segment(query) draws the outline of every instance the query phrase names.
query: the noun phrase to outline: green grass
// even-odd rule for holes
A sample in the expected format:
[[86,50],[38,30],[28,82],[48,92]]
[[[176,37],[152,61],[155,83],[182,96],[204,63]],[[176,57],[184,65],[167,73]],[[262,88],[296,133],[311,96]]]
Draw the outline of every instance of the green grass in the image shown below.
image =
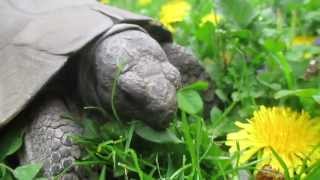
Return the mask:
[[[312,44],[296,46],[292,44],[294,37],[303,35],[314,36],[320,36],[320,4],[318,0],[285,0],[281,1],[273,0],[262,1],[258,0],[188,0],[192,7],[191,11],[184,21],[175,24],[176,31],[173,36],[176,43],[186,46],[195,53],[210,75],[215,88],[215,95],[220,102],[219,106],[212,107],[209,117],[203,117],[203,111],[204,104],[198,92],[207,88],[206,82],[200,82],[180,89],[177,95],[179,110],[170,127],[165,132],[157,132],[138,121],[127,123],[115,120],[100,124],[91,119],[83,119],[84,135],[72,138],[85,150],[85,155],[75,165],[83,166],[93,179],[107,179],[113,177],[120,179],[226,179],[237,179],[241,176],[254,177],[255,166],[260,160],[256,159],[242,165],[238,163],[241,152],[230,154],[224,144],[227,133],[237,130],[233,123],[237,120],[244,120],[252,115],[259,105],[273,106],[280,105],[285,105],[297,110],[305,110],[313,116],[320,116],[320,74],[305,75],[311,60],[320,58],[320,47]],[[9,167],[7,158],[22,146],[22,133],[16,131],[1,137],[0,146],[0,179],[23,179],[35,177],[41,165],[31,165],[16,167]],[[159,10],[166,0],[153,0],[151,4],[142,7],[134,0],[110,0],[110,4],[159,19]],[[315,180],[320,177],[320,161],[296,174],[290,179],[302,179]],[[221,16],[222,20],[217,24],[207,23],[200,27],[201,18],[212,11]],[[284,175],[288,180],[290,175],[287,166],[279,155],[273,150],[274,154],[286,173]],[[115,115],[122,110],[113,108]],[[88,107],[88,109],[99,110],[99,107]]]

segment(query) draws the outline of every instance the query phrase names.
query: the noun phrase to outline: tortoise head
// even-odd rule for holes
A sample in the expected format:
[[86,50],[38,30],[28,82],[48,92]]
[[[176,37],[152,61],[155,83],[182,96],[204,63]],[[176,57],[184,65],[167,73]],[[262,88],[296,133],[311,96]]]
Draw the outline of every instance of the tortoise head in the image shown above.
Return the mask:
[[[169,62],[165,53],[159,44],[147,34],[142,31],[136,30],[129,30],[119,32],[105,38],[99,40],[92,52],[95,52],[92,54],[94,61],[93,70],[94,82],[95,86],[93,95],[82,95],[90,98],[94,98],[101,106],[110,111],[111,103],[115,105],[117,112],[121,118],[143,120],[150,126],[156,129],[162,129],[166,128],[173,117],[177,107],[176,100],[176,89],[180,86],[181,80],[179,71]],[[116,93],[112,94],[113,85]]]

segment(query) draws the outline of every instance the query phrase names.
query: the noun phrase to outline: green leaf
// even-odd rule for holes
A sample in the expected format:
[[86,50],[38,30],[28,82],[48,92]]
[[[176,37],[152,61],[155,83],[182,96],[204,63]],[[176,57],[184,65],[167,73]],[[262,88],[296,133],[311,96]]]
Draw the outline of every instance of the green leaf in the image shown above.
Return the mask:
[[224,102],[228,102],[228,98],[224,91],[222,89],[219,89],[215,90],[215,93],[219,98],[221,100]]
[[196,114],[202,111],[203,107],[203,102],[198,92],[194,90],[182,90],[177,93],[177,98],[178,106],[181,110],[186,112],[190,114]]
[[305,178],[305,180],[318,180],[320,176],[320,163],[319,163],[311,170],[310,174],[309,172]]
[[251,36],[252,38],[252,32],[248,29],[237,29],[239,30],[235,30],[230,32],[232,36],[237,37],[243,39],[250,39]]
[[104,165],[100,174],[99,179],[99,180],[103,180],[107,179],[106,176],[106,166]]
[[285,162],[284,161],[276,151],[272,148],[271,149],[272,153],[276,158],[280,164],[284,171],[284,172],[285,179],[290,179],[289,171],[287,166]]
[[0,166],[0,179],[3,180],[13,180],[13,178],[10,172],[10,171],[5,168]]
[[310,89],[305,89],[289,90],[282,90],[278,91],[274,96],[276,100],[277,99],[289,96],[295,96],[307,98],[311,98],[311,97],[315,98],[316,102],[317,97],[316,94],[317,96],[320,92],[320,90],[319,89],[309,88]]
[[279,52],[275,53],[271,53],[270,55],[274,61],[278,64],[284,75],[287,83],[288,89],[294,89],[296,85],[296,79],[294,77],[293,70],[289,63],[288,62],[287,58],[284,56],[283,52]]
[[216,36],[212,36],[215,32],[215,28],[213,24],[211,23],[205,23],[204,25],[196,29],[196,31],[194,34],[195,38],[202,43],[198,45],[197,50],[199,55],[200,53],[201,57],[212,57],[217,53],[217,49],[214,47],[216,46],[214,42],[216,42]]
[[115,139],[121,136],[125,136],[126,133],[129,128],[129,126],[125,126],[127,125],[121,123],[117,121],[108,121],[108,122],[102,125],[100,125],[100,132],[99,130],[100,135],[106,139]]
[[275,52],[273,53],[278,52],[284,50],[286,47],[285,43],[282,42],[278,40],[272,39],[267,39],[266,41],[265,39],[264,45],[266,48],[267,49],[271,52]]
[[188,89],[192,90],[190,89],[195,90],[204,90],[208,89],[209,85],[208,82],[204,81],[198,81],[194,83],[193,83],[182,88],[181,90],[190,90]]
[[99,130],[98,126],[97,121],[96,121],[92,119],[85,118],[82,122],[82,125],[84,129],[83,135],[87,137],[92,139],[97,138],[101,135],[99,135]]
[[267,82],[269,81],[265,80],[263,76],[257,76],[257,81],[263,85],[273,90],[277,91],[281,89],[281,85],[277,83],[271,82]]
[[212,122],[214,122],[221,118],[223,114],[221,110],[217,107],[213,107],[210,112],[210,118]]
[[245,27],[250,24],[253,19],[256,15],[256,13],[254,10],[253,6],[246,0],[216,0],[217,6],[218,6],[218,10],[221,10],[224,16],[225,17],[240,27]]
[[19,180],[33,180],[39,172],[42,166],[41,164],[30,164],[26,165],[17,167],[14,171],[14,176]]
[[142,138],[151,142],[163,144],[164,143],[181,143],[181,140],[169,129],[164,130],[166,131],[157,131],[151,128],[143,123],[139,121],[136,124],[135,133]]
[[315,95],[311,97],[313,98],[313,100],[317,102],[319,105],[320,103],[320,95]]
[[7,156],[14,154],[22,145],[23,141],[23,132],[21,129],[17,129],[17,130],[12,129],[11,131],[7,131],[3,134],[2,135],[0,143],[0,162],[4,160]]

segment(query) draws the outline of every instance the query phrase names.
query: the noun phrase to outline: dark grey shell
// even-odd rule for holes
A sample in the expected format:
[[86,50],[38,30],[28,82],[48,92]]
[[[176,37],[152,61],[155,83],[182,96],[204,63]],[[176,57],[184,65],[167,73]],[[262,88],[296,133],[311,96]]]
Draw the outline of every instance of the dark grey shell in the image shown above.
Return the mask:
[[103,33],[108,33],[108,31],[114,24],[125,23],[136,24],[144,27],[153,37],[159,41],[171,41],[171,37],[169,32],[163,29],[158,25],[154,25],[151,18],[139,15],[112,7],[101,4],[93,0],[0,0],[0,102],[0,127],[6,124],[10,121],[25,108],[32,99],[46,84],[64,65],[70,56],[83,47],[90,41]]

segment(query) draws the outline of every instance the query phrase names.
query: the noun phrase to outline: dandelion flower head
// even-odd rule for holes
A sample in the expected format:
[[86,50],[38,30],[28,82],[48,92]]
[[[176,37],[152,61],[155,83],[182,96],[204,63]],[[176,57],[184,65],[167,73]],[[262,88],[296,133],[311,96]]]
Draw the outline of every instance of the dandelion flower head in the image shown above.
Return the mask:
[[272,152],[271,148],[273,148],[278,155],[283,159],[289,170],[290,174],[292,174],[299,171],[306,161],[308,167],[320,159],[320,150],[319,146],[320,142],[320,123],[319,119],[312,119],[308,113],[304,112],[296,112],[289,108],[281,107],[271,107],[269,108],[261,106],[258,111],[255,111],[252,118],[245,123],[238,122],[234,123],[241,129],[237,132],[234,132],[227,135],[226,145],[230,147],[230,152],[233,153],[240,149],[240,156],[239,163],[242,164],[248,161],[253,155],[258,154],[258,160],[257,169],[261,169],[265,165],[270,165],[272,168],[283,172],[282,166]]
[[160,12],[160,21],[169,31],[174,32],[175,30],[174,26],[172,25],[175,23],[183,21],[184,19],[189,13],[191,9],[191,6],[187,1],[183,0],[173,0],[169,1],[162,6]]
[[220,16],[217,14],[213,12],[210,13],[202,17],[201,20],[200,26],[202,26],[206,23],[208,22],[214,24],[212,25],[217,25],[221,20],[221,16]]
[[315,43],[316,41],[316,37],[314,36],[298,36],[294,37],[294,38],[292,42],[292,45],[296,46],[303,45],[311,45]]

